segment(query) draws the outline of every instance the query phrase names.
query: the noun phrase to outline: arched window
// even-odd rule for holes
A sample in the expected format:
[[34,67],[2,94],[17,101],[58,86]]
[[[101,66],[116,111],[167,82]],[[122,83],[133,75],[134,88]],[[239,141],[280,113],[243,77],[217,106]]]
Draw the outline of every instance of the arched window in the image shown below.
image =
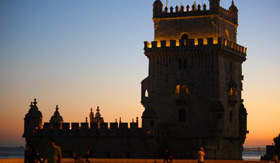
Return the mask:
[[180,85],[176,85],[175,92],[178,96],[180,93],[181,86]]
[[181,37],[182,40],[188,40],[189,36],[187,34],[183,34]]
[[145,97],[149,97],[149,94],[147,88],[145,91]]
[[182,39],[184,41],[184,45],[187,45],[189,37],[187,34],[183,34],[181,37],[181,41]]
[[229,91],[229,96],[237,96],[238,94],[237,88],[233,88],[231,87]]
[[183,108],[179,110],[179,112],[178,116],[179,122],[185,122],[186,120],[186,113],[185,108],[184,110]]
[[188,86],[184,84],[185,85],[182,85],[181,89],[181,93],[186,95],[190,95],[190,90]]
[[228,30],[229,29],[225,29],[225,35],[227,40],[230,40],[230,34]]

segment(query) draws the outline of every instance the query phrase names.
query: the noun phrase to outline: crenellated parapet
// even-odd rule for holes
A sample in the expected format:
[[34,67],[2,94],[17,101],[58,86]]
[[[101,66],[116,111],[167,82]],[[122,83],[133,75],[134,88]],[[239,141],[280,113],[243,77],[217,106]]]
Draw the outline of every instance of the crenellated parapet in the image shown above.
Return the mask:
[[164,8],[159,5],[158,6],[154,6],[155,11],[153,17],[154,19],[163,18],[188,18],[199,17],[204,16],[217,15],[224,19],[229,21],[234,24],[238,24],[237,12],[238,12],[237,8],[233,5],[228,9],[222,8],[224,7],[217,6],[213,9],[205,4],[197,4],[199,5],[194,4],[193,5],[189,5],[183,6],[184,5],[178,6],[164,7]]
[[174,50],[186,51],[193,52],[191,51],[204,50],[208,50],[211,48],[222,49],[230,51],[241,57],[246,57],[247,50],[248,49],[244,47],[235,43],[236,42],[229,41],[225,39],[219,38],[206,38],[208,39],[202,38],[194,38],[196,39],[180,40],[172,40],[166,41],[164,40],[160,41],[144,42],[144,48],[146,57],[147,56],[151,55],[151,52],[158,51],[156,52],[164,51],[168,51],[170,50],[174,52]]
[[89,136],[87,135],[94,136],[111,136],[124,135],[124,134],[133,136],[139,136],[139,131],[140,133],[145,132],[138,126],[138,122],[130,122],[129,124],[124,122],[119,123],[115,122],[107,123],[107,122],[100,124],[82,122],[84,123],[78,123],[74,122],[70,123],[65,122],[63,123],[62,124],[62,128],[55,128],[49,123],[44,123],[44,125],[42,129],[37,131],[38,132],[33,133],[33,136],[60,136],[58,135],[65,136]]
[[209,9],[208,11],[205,3],[203,6],[199,5],[197,7],[188,5],[186,7],[182,6],[179,7],[179,6],[174,7],[172,6],[168,8],[169,7],[165,7],[163,11],[162,9],[158,14],[154,15],[154,18],[165,18],[180,17],[191,16],[195,16],[210,15],[211,13]]

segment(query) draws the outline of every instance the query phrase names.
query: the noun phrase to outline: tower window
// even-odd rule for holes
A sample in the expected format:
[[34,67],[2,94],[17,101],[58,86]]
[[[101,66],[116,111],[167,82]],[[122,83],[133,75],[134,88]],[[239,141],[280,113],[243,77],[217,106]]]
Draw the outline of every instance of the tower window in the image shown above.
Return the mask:
[[180,85],[176,85],[175,93],[178,95],[180,94],[180,90],[181,86]]
[[187,34],[183,34],[181,37],[181,40],[185,41],[184,42],[185,47],[186,46],[188,42],[189,36]]
[[237,96],[238,94],[237,88],[230,88],[229,92],[229,96]]
[[184,84],[182,86],[178,84],[177,86],[176,84],[175,93],[178,95],[191,95],[191,94],[190,90],[188,86]]
[[188,86],[186,85],[182,85],[181,90],[182,93],[188,95],[190,95],[190,90]]
[[145,90],[145,97],[149,97],[149,95],[148,90]]
[[179,116],[178,114],[179,118],[178,116],[180,122],[185,122],[186,120],[186,113],[185,108],[184,110],[183,108],[179,110]]

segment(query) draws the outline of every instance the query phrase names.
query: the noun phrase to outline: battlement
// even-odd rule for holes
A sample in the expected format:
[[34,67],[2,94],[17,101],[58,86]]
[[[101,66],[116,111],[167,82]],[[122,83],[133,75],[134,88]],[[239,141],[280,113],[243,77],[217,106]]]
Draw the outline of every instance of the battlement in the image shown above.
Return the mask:
[[229,21],[235,24],[238,24],[237,14],[234,10],[228,9],[222,8],[224,7],[219,7],[218,9],[214,11],[209,9],[206,4],[200,5],[202,4],[197,4],[199,5],[189,5],[185,6],[181,5],[182,6],[178,6],[172,7],[174,6],[168,7],[163,8],[165,9],[159,9],[158,12],[154,13],[153,19],[168,18],[181,18],[196,17],[207,16],[214,15],[212,14],[218,15],[224,19]]
[[[139,134],[139,131],[143,131],[141,127],[140,129],[137,122],[123,123],[125,122],[116,123],[118,122],[104,123],[100,124],[83,122],[84,123],[77,123],[75,122],[69,123],[65,123],[52,125],[49,123],[44,123],[43,128],[32,134],[37,135],[57,135],[55,134],[64,135],[104,135],[111,136],[109,135],[115,136],[120,134],[121,135],[124,133],[129,133],[130,135]],[[61,126],[59,127],[54,127],[52,126]]]
[[172,5],[170,8],[166,7],[159,13],[155,15],[154,14],[154,18],[163,18],[176,17],[191,16],[195,16],[208,15],[210,14],[210,10],[207,10],[206,4],[202,5],[204,6],[198,5],[197,8],[193,5],[194,6],[187,5],[186,7],[182,6],[178,7],[180,6],[173,7]]
[[174,50],[175,48],[187,50],[192,51],[190,50],[204,49],[208,49],[212,47],[215,47],[221,49],[229,50],[241,56],[245,57],[247,52],[247,48],[244,47],[235,43],[236,42],[229,41],[225,39],[219,38],[206,38],[208,39],[200,38],[194,38],[196,39],[182,40],[172,40],[168,41],[168,42],[164,40],[160,41],[144,42],[144,48],[146,56],[147,54],[147,53],[153,50],[158,50],[162,49],[163,50],[170,49]]

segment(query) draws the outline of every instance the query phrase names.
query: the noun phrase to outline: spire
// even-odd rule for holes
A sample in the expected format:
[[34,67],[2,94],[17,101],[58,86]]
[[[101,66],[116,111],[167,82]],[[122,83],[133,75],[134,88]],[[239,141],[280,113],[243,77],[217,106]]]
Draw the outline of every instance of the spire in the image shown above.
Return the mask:
[[101,116],[99,106],[97,106],[95,117],[98,118],[102,117]]
[[35,107],[37,104],[37,99],[35,98],[33,103]]
[[59,108],[57,104],[55,110],[56,108],[56,112],[58,112]]
[[92,107],[91,106],[89,117],[90,123],[93,123],[94,121],[94,115]]
[[237,11],[238,10],[236,6],[235,5],[234,0],[232,0],[232,3],[230,7],[230,10],[235,11]]

